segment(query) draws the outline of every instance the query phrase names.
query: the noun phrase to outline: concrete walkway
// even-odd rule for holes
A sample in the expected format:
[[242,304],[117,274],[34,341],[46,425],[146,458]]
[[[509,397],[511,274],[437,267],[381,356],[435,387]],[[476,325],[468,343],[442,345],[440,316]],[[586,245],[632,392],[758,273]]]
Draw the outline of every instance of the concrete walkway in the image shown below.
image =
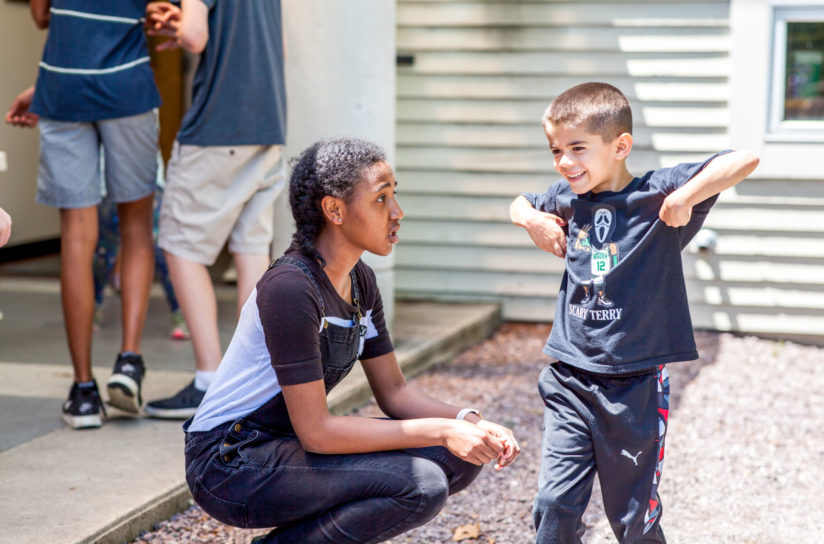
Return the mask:
[[[108,418],[101,429],[71,431],[60,420],[60,407],[71,385],[72,375],[63,329],[57,281],[53,277],[8,276],[8,269],[0,269],[0,361],[0,544],[124,543],[191,503],[184,481],[181,422],[137,418],[110,408]],[[474,305],[398,301],[393,335],[397,353],[407,375],[444,360],[489,335],[500,322],[499,307],[489,304]],[[144,386],[144,399],[155,399],[173,393],[192,379],[193,359],[190,342],[175,342],[168,338],[169,313],[160,290],[154,286],[142,349],[148,370]],[[103,306],[107,325],[95,334],[93,354],[95,376],[101,385],[107,381],[119,344],[119,300],[111,294]],[[359,366],[330,396],[330,407],[339,414],[371,397]],[[234,289],[218,288],[221,338],[225,348],[233,332]]]

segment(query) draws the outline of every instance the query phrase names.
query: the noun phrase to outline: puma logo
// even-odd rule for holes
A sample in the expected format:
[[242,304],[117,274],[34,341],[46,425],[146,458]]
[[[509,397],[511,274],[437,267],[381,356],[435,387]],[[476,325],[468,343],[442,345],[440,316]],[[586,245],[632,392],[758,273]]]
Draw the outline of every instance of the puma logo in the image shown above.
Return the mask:
[[640,455],[643,451],[639,451],[635,456],[631,455],[628,451],[622,449],[621,454],[622,455],[629,458],[634,462],[635,466],[638,466],[638,462],[637,460]]

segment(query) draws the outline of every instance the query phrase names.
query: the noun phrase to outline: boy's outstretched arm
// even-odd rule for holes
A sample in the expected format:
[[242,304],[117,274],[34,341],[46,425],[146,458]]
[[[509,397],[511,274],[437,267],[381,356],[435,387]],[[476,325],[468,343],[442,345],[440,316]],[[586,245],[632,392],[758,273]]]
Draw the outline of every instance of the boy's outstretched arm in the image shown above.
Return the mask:
[[520,195],[510,204],[510,218],[515,225],[526,229],[536,246],[563,259],[566,253],[566,235],[561,227],[567,223],[563,218],[547,213],[536,210],[526,198]]
[[690,222],[693,206],[735,185],[752,173],[759,163],[759,158],[750,151],[734,151],[716,157],[702,170],[681,187],[670,194],[666,197],[659,212],[660,219],[667,225],[671,227],[682,227]]

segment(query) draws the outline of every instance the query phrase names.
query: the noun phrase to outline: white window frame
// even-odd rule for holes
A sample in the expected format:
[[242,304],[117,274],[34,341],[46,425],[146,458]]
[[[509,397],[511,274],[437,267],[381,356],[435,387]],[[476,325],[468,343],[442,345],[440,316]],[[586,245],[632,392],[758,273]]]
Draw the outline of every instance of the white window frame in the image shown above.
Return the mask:
[[784,120],[787,42],[787,24],[791,22],[824,22],[824,6],[798,6],[774,5],[772,12],[772,58],[770,74],[770,96],[768,110],[768,124],[765,137],[766,142],[824,142],[824,120]]

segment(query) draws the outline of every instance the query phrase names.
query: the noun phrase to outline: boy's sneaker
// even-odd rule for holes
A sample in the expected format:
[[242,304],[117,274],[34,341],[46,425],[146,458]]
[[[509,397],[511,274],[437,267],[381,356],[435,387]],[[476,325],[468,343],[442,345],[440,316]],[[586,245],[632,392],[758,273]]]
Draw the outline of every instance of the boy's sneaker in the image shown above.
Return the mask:
[[141,391],[141,385],[145,370],[142,357],[136,354],[119,354],[116,360],[112,374],[108,381],[107,386],[109,397],[108,404],[130,413],[139,413],[142,402]]
[[190,338],[190,334],[187,327],[182,313],[179,310],[172,313],[171,316],[172,325],[170,335],[173,340],[186,340]]
[[144,409],[144,413],[148,416],[165,419],[180,419],[184,420],[193,417],[206,392],[195,388],[193,381],[173,396],[165,399],[161,399],[153,401],[147,403]]
[[81,387],[75,382],[71,387],[68,399],[65,401],[62,407],[62,418],[72,429],[95,428],[102,426],[101,410],[105,416],[106,414],[105,409],[100,397],[96,382],[92,387]]

